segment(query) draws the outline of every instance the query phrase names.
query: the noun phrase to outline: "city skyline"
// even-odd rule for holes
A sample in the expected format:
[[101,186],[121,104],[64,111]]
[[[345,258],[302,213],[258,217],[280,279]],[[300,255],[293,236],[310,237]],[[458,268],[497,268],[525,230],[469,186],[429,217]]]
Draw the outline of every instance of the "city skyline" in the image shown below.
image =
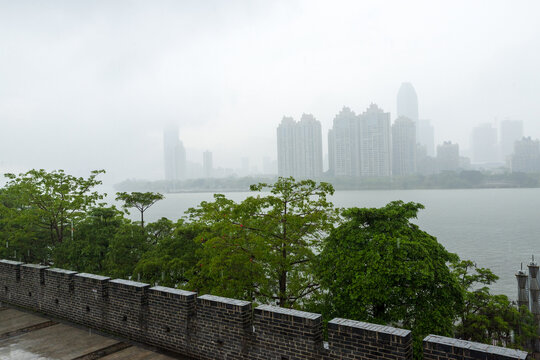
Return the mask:
[[419,99],[419,120],[430,119],[435,130],[435,145],[447,139],[459,143],[462,150],[469,149],[470,133],[476,124],[509,120],[522,120],[525,134],[540,139],[540,104],[534,95],[540,92],[539,51],[533,45],[540,37],[535,17],[540,7],[536,1],[475,3],[460,1],[442,4],[419,1],[333,2],[298,0],[255,4],[245,1],[200,3],[192,2],[75,2],[56,0],[46,3],[0,1],[0,45],[5,51],[0,54],[2,81],[0,88],[0,172],[18,172],[33,168],[62,168],[81,175],[92,169],[105,168],[111,182],[129,178],[161,178],[162,129],[168,123],[177,122],[188,160],[200,162],[204,151],[211,148],[215,165],[236,168],[248,148],[251,164],[260,164],[263,158],[276,153],[274,134],[276,123],[286,113],[298,118],[302,113],[311,113],[322,123],[324,155],[327,151],[327,133],[336,112],[345,105],[360,112],[374,102],[396,119],[396,92],[402,82],[412,82]]

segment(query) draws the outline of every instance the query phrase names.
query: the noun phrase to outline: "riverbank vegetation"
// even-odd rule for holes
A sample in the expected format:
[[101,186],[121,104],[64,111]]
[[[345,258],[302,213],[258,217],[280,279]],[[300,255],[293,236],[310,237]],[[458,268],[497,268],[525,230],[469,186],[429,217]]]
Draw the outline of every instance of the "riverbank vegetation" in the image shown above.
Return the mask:
[[217,193],[213,199],[189,210],[185,218],[174,222],[166,218],[144,224],[143,213],[163,197],[157,193],[118,193],[117,198],[123,201],[126,209],[133,207],[140,211],[141,221],[130,221],[124,211],[101,202],[104,196],[93,189],[102,182],[97,177],[104,171],[94,171],[86,178],[77,178],[60,171],[33,170],[21,175],[7,174],[8,182],[0,191],[0,258],[43,264],[78,271],[129,279],[251,301],[257,304],[269,304],[322,313],[325,322],[334,317],[343,317],[412,329],[416,350],[428,333],[526,349],[535,332],[533,317],[526,308],[519,309],[506,296],[490,294],[489,287],[498,277],[488,269],[478,268],[471,260],[460,260],[457,255],[449,252],[433,237],[411,222],[424,207],[420,204],[395,201],[382,208],[360,208],[336,209],[327,198],[335,192],[332,184],[308,180],[296,181],[291,178],[278,178],[274,182],[251,185],[252,194],[239,204]]
[[[449,171],[428,175],[416,175],[397,177],[367,178],[349,177],[336,177],[324,176],[316,180],[330,184],[337,190],[393,190],[416,189],[467,189],[490,188],[535,188],[540,187],[540,174],[513,173],[507,172],[500,173],[484,172],[473,170],[465,170],[457,172]],[[178,181],[169,181],[163,180],[155,181],[137,180],[133,179],[124,181],[115,185],[117,191],[130,192],[156,192],[165,193],[188,192],[225,192],[248,191],[251,184],[262,182],[277,182],[276,176],[251,177],[238,177],[193,179]]]

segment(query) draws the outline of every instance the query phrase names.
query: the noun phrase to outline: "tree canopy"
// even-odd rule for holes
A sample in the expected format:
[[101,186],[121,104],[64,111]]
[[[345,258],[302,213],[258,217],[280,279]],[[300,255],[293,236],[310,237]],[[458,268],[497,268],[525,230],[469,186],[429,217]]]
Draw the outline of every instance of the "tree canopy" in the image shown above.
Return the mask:
[[251,187],[252,191],[259,192],[266,190],[267,194],[249,197],[240,203],[236,203],[220,195],[215,195],[214,202],[203,202],[198,208],[190,210],[191,220],[200,224],[207,229],[199,238],[203,245],[199,267],[192,282],[193,288],[209,292],[273,303],[286,307],[298,306],[306,298],[319,289],[319,285],[314,276],[313,265],[323,237],[332,230],[337,214],[327,196],[333,194],[334,190],[330,184],[306,180],[296,181],[292,178],[279,178],[275,184],[260,183]]
[[327,317],[342,317],[384,324],[388,324],[412,329],[416,352],[419,353],[423,337],[430,333],[451,336],[453,332],[453,322],[456,312],[461,308],[463,297],[460,285],[448,266],[448,262],[457,260],[457,255],[447,252],[434,237],[419,229],[411,220],[416,218],[418,210],[423,208],[422,204],[394,201],[382,208],[351,208],[343,211],[344,221],[325,238],[318,271],[324,291],[322,305]]
[[115,200],[124,201],[124,208],[130,208],[134,207],[140,212],[141,216],[141,226],[144,230],[144,212],[158,201],[163,199],[164,197],[161,193],[145,192],[134,192],[130,193],[124,192],[118,192]]

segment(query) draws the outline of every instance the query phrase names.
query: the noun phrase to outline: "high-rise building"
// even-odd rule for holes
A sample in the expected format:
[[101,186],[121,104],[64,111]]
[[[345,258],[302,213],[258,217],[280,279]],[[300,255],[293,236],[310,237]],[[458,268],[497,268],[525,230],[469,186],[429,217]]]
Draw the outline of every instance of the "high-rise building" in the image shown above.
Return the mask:
[[358,118],[352,110],[348,107],[344,107],[335,117],[333,121],[333,127],[328,134],[328,139],[329,173],[334,176],[360,176],[359,159],[359,122]]
[[540,140],[532,140],[530,136],[517,141],[514,144],[514,152],[511,157],[511,172],[537,173],[540,173]]
[[204,177],[209,178],[213,177],[213,161],[212,152],[211,152],[207,150],[203,154],[203,165]]
[[392,175],[391,152],[390,117],[390,113],[386,113],[375,104],[371,104],[365,112],[359,115],[359,154],[360,176],[369,177],[381,177]]
[[415,123],[410,119],[406,117],[398,117],[392,126],[392,165],[393,175],[396,176],[410,175],[416,173],[416,166],[417,162],[416,155],[417,151],[416,132]]
[[442,144],[437,146],[437,163],[439,171],[457,171],[460,163],[459,148],[458,143],[454,144],[450,141],[446,141]]
[[284,117],[277,129],[277,144],[278,166],[278,176],[293,176],[295,167],[295,158],[296,150],[295,143],[296,123],[292,117]]
[[500,139],[501,155],[503,156],[503,160],[505,160],[513,153],[514,147],[514,143],[519,140],[523,138],[523,122],[516,120],[505,120],[500,123]]
[[435,155],[434,127],[431,125],[430,120],[425,120],[419,119],[416,124],[416,141],[425,148],[428,157],[429,156],[434,157]]
[[175,126],[170,126],[164,130],[163,140],[164,138],[164,161],[165,179],[173,181],[181,180],[186,178],[186,152],[184,147],[178,136],[178,128]]
[[292,176],[298,178],[316,178],[321,176],[322,172],[322,135],[321,124],[311,114],[303,114],[300,121],[297,124],[292,118],[284,117],[277,130],[278,154],[278,172],[279,176]]
[[472,162],[477,164],[488,163],[496,163],[500,160],[498,148],[497,129],[487,122],[478,126],[473,129],[471,138],[472,152]]
[[300,120],[297,124],[296,135],[296,177],[301,178],[317,178],[321,176],[322,172],[322,131],[320,122],[315,119],[313,115],[309,114],[303,114]]
[[407,117],[415,122],[419,120],[418,101],[416,92],[412,84],[408,82],[402,83],[397,95],[397,117]]

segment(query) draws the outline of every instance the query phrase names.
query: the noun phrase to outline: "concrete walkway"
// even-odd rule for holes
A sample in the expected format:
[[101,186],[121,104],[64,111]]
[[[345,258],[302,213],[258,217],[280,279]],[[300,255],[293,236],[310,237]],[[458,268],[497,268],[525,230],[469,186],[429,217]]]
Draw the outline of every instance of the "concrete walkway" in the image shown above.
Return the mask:
[[29,360],[86,360],[95,359],[118,360],[144,360],[149,359],[166,360],[175,358],[148,350],[124,341],[107,337],[94,333],[90,330],[58,322],[39,315],[10,308],[0,307],[0,359]]

